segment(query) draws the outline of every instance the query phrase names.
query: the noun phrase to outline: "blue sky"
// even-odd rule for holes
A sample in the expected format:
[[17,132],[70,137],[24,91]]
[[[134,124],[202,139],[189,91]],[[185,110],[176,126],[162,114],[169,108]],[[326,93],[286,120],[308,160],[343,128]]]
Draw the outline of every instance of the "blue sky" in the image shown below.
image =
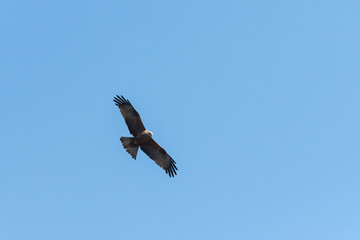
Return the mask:
[[[59,1],[15,1],[3,1],[0,5],[0,105],[1,109],[0,142],[0,240],[67,239],[300,239],[359,239],[360,235],[360,162],[360,112],[360,45],[358,1]],[[116,94],[123,95],[130,100],[141,115],[146,128],[154,132],[154,137],[178,163],[178,176],[171,179],[141,151],[136,162],[122,148],[119,137],[130,135],[118,110],[112,101]]]

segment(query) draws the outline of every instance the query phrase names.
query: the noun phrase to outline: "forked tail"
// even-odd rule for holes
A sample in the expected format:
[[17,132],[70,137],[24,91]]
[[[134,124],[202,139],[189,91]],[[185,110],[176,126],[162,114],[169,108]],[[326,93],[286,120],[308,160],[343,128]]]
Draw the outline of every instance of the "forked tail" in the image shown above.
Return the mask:
[[134,142],[134,138],[132,137],[121,137],[120,139],[122,143],[122,144],[125,149],[132,157],[132,158],[136,159],[137,153],[138,153],[139,145],[135,144]]

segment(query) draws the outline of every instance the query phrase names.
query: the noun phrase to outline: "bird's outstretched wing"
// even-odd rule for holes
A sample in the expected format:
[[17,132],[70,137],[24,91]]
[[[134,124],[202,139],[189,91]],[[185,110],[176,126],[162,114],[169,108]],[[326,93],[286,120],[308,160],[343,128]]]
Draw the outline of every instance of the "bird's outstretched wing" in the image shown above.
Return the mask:
[[155,163],[164,169],[167,174],[171,177],[174,177],[174,173],[176,176],[177,172],[176,174],[177,167],[175,166],[176,162],[171,158],[163,148],[152,139],[150,139],[140,146],[141,150],[148,155],[151,159],[155,161]]
[[131,104],[129,100],[125,99],[122,95],[120,98],[117,94],[114,100],[115,104],[118,106],[131,134],[135,137],[139,134],[142,133],[145,129],[140,116],[138,113]]

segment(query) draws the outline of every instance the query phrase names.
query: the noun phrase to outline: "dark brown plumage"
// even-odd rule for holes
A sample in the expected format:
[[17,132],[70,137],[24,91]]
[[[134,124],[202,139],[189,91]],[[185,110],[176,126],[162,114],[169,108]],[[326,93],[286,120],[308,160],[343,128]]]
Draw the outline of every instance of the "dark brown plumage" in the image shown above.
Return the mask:
[[134,137],[121,137],[121,141],[126,151],[135,159],[136,159],[137,154],[139,146],[142,151],[148,155],[158,165],[163,168],[168,175],[173,178],[176,173],[177,168],[175,165],[176,163],[169,155],[152,137],[152,132],[148,131],[143,124],[141,118],[139,114],[132,105],[129,100],[125,99],[123,96],[119,97],[118,94],[114,99],[115,104],[119,107],[121,113],[127,125],[130,132]]

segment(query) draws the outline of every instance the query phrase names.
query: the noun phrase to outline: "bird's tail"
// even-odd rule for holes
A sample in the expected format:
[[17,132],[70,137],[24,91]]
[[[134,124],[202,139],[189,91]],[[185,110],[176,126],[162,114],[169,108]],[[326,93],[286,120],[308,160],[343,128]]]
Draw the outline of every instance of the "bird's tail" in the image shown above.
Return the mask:
[[122,143],[122,144],[125,149],[132,157],[132,158],[136,159],[137,153],[138,153],[139,145],[138,145],[134,142],[134,138],[132,137],[121,137],[120,139]]

